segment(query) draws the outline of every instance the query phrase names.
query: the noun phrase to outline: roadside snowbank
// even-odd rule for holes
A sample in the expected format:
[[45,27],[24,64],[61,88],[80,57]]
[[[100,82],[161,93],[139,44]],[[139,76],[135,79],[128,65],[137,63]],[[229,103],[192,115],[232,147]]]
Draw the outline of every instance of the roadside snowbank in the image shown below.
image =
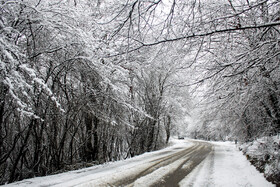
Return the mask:
[[179,150],[177,148],[184,148],[190,147],[194,144],[185,140],[184,140],[170,139],[170,146],[164,149],[157,151],[147,153],[128,159],[120,161],[112,162],[101,165],[95,166],[74,171],[67,172],[59,174],[42,177],[38,177],[25,180],[5,185],[8,187],[13,187],[17,186],[24,187],[52,186],[62,187],[69,186],[110,186],[117,181],[124,179],[134,173],[144,168],[149,164],[151,164],[150,161],[156,158],[160,158],[161,156],[165,156]]
[[245,155],[246,155],[248,159],[259,171],[264,173],[265,176],[268,180],[280,185],[280,138],[276,136],[272,136],[274,137],[266,137],[260,138],[252,142],[246,143],[241,145],[240,148]]
[[250,164],[238,149],[236,145],[231,142],[213,142],[214,146],[214,151],[198,166],[184,179],[180,182],[180,186],[189,186],[198,187],[202,186],[215,187],[221,187],[228,186],[235,187],[246,186],[263,187],[267,187],[274,186],[273,184],[268,182],[261,173],[257,171],[255,167]]

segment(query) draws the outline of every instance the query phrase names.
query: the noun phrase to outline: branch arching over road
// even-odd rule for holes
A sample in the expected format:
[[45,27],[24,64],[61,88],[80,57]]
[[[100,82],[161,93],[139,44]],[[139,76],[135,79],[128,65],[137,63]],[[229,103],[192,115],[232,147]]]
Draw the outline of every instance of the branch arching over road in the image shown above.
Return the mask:
[[187,35],[185,36],[168,39],[161,40],[154,42],[149,43],[145,43],[139,40],[135,39],[133,40],[140,44],[138,47],[120,53],[107,56],[105,57],[107,58],[122,55],[136,51],[144,47],[149,47],[165,43],[178,41],[183,40],[209,36],[216,34],[228,33],[238,31],[253,29],[269,28],[270,27],[280,26],[280,21],[276,22],[272,22],[264,24],[256,25],[250,25],[238,27],[228,28],[221,29],[217,30],[213,30],[208,32],[198,33],[194,33],[191,35]]

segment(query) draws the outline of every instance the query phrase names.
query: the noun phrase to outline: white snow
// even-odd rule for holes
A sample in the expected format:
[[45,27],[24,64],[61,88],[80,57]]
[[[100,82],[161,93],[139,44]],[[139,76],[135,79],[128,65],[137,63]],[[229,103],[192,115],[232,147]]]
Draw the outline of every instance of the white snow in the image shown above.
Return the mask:
[[226,186],[237,187],[243,186],[250,187],[265,187],[276,186],[271,183],[267,181],[261,173],[248,161],[244,155],[240,152],[235,144],[231,142],[212,142],[214,145],[214,149],[203,162],[199,165],[184,179],[180,182],[180,186],[190,186],[197,187],[195,186],[222,187]]
[[262,137],[257,139],[252,142],[248,142],[241,145],[240,147],[242,150],[242,152],[250,157],[250,159],[255,159],[260,161],[265,160],[266,160],[266,162],[264,166],[264,172],[266,176],[270,176],[280,171],[280,152],[279,145],[280,139],[279,135],[275,135],[277,136],[270,136]]
[[137,156],[133,158],[115,162],[108,163],[106,164],[68,172],[44,177],[39,177],[28,179],[21,181],[9,184],[7,184],[7,187],[13,187],[17,186],[24,187],[53,186],[59,187],[72,186],[88,186],[86,187],[95,186],[109,186],[115,182],[126,178],[127,177],[132,175],[138,171],[143,169],[151,165],[152,163],[151,161],[173,153],[177,151],[179,147],[182,148],[186,148],[190,147],[194,144],[188,141],[172,139],[172,145],[164,149],[157,151],[146,153],[142,155]]
[[169,173],[171,173],[175,171],[185,160],[186,159],[182,158],[166,166],[160,168],[151,173],[136,180],[134,184],[134,187],[143,187],[150,186],[157,183],[159,181],[165,176]]
[[[22,187],[26,186],[30,187],[41,186],[54,186],[58,187],[63,186],[78,186],[82,187],[101,186],[111,186],[118,181],[120,181],[136,175],[141,171],[150,166],[154,163],[153,160],[162,158],[184,148],[192,147],[193,143],[187,140],[178,140],[172,139],[173,145],[162,150],[148,153],[129,159],[110,163],[55,175],[43,177],[38,177],[9,184],[6,187],[13,187],[18,186]],[[220,187],[229,186],[234,187],[245,186],[264,187],[275,186],[267,181],[266,180],[263,175],[256,170],[247,160],[245,156],[241,153],[233,143],[229,142],[211,142],[214,146],[213,150],[204,161],[200,164],[187,176],[180,182],[180,186],[197,186]],[[161,167],[151,173],[136,180],[133,186],[150,186],[160,180],[169,173],[174,172],[178,166],[184,162],[184,158],[181,158],[166,166]],[[182,166],[188,168],[192,163],[192,161],[189,161]],[[187,157],[188,155],[183,156]]]
[[35,70],[29,67],[28,68],[28,64],[21,64],[19,67],[27,73],[28,73],[29,76],[33,78],[37,77],[36,76],[36,74]]

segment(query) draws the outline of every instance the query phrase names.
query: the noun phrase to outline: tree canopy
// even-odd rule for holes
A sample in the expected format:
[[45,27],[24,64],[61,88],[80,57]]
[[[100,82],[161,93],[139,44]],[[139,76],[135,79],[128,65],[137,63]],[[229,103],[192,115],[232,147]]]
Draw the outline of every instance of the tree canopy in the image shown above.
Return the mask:
[[0,0],[0,163],[0,184],[37,176],[41,176],[88,165],[118,160],[161,148],[167,144],[171,135],[180,133],[187,125],[186,117],[191,115],[196,105],[191,94],[198,94],[194,89],[203,90],[202,112],[197,126],[198,136],[205,138],[222,139],[227,136],[237,137],[245,141],[263,135],[279,133],[280,127],[279,63],[280,15],[278,0],[215,0],[211,1],[201,0],[116,0],[63,0],[59,1],[45,0]]

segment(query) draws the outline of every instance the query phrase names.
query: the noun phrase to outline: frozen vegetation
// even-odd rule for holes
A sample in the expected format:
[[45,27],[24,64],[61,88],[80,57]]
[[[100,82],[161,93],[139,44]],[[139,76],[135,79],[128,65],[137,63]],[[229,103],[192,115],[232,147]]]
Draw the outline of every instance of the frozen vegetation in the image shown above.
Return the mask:
[[[280,131],[280,52],[280,19],[280,0],[199,0],[58,0],[0,0],[0,184],[12,183],[30,178],[50,175],[72,170],[131,158],[166,147],[172,135],[183,136],[187,134],[194,138],[213,140],[237,140],[242,143],[251,142],[242,146],[251,161],[271,180],[279,178],[278,153],[273,152],[275,145],[270,138],[258,139],[263,137],[276,136]],[[207,155],[211,146],[201,145],[196,146],[197,152],[202,154],[201,160]],[[170,166],[170,171],[185,163],[185,157]],[[161,173],[164,169],[156,171]],[[186,168],[181,171],[186,173]]]
[[264,175],[267,179],[267,180],[271,181],[276,184],[280,185],[280,145],[279,147],[280,140],[279,136],[269,136],[267,137],[259,138],[253,141],[254,142],[245,143],[240,146],[240,148],[249,161],[261,172],[265,174]]

